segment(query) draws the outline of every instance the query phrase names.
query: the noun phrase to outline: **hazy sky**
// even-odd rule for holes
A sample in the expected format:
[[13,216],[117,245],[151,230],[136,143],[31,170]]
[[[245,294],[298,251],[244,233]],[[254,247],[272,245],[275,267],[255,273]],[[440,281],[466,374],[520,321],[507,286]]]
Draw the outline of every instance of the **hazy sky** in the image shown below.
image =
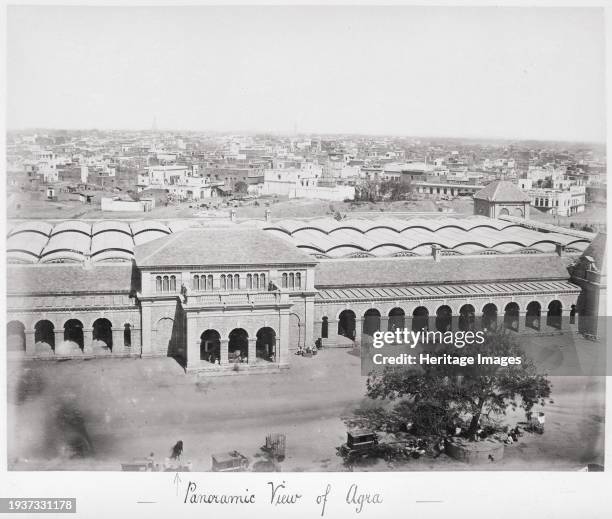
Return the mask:
[[593,141],[605,140],[605,112],[604,25],[602,9],[518,8],[322,7],[8,7],[7,127],[149,129],[155,116],[159,129],[236,130],[369,133],[426,136],[527,138]]

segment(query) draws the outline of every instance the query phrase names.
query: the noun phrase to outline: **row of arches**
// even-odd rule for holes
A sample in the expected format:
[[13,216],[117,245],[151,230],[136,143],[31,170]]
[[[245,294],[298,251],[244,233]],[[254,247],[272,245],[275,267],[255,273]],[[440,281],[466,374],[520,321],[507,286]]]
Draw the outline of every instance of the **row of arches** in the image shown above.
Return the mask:
[[[435,316],[430,316],[429,311],[426,307],[420,306],[414,309],[409,326],[415,332],[423,329],[427,330],[431,329],[442,332],[454,330],[453,317],[457,317],[457,328],[461,331],[475,330],[478,326],[475,307],[470,304],[465,304],[460,308],[458,316],[454,316],[451,307],[447,305],[440,306],[437,310]],[[480,328],[490,330],[497,328],[501,324],[505,328],[516,331],[520,329],[520,309],[518,303],[512,302],[504,307],[501,322],[498,322],[499,312],[497,306],[492,303],[486,304],[482,309]],[[560,329],[562,325],[562,302],[555,300],[548,305],[544,317],[541,305],[538,301],[531,301],[526,307],[525,326],[540,332],[543,326],[542,320],[545,316],[545,325],[553,328]],[[356,333],[356,322],[357,316],[353,310],[347,309],[339,313],[337,334],[354,340]],[[370,308],[363,315],[362,334],[371,335],[376,331],[381,331],[382,315],[378,309]],[[390,310],[387,316],[388,320],[387,330],[382,331],[393,331],[398,328],[407,328],[407,316],[402,308],[397,307]],[[321,338],[329,338],[329,317],[323,317],[321,327]],[[576,309],[572,304],[570,319]]]
[[[113,326],[110,320],[102,317],[93,322],[92,331],[93,346],[97,346],[111,350],[116,346],[113,342]],[[36,347],[49,348],[54,352],[56,348],[56,331],[55,326],[50,320],[39,320],[34,327],[34,343]],[[16,319],[7,323],[7,350],[12,351],[26,351],[26,340],[25,325]],[[69,319],[64,324],[61,337],[64,342],[72,343],[81,350],[85,348],[83,328],[83,323],[77,319]],[[132,343],[132,325],[126,322],[122,327],[123,333],[123,347],[129,348]]]
[[[254,362],[258,359],[269,362],[276,362],[277,358],[277,336],[275,330],[270,327],[262,327],[257,332],[255,338],[255,359],[249,358],[249,335],[247,331],[241,328],[233,329],[228,335],[227,342],[227,360],[231,363]],[[200,361],[207,362],[213,364],[220,364],[222,356],[221,348],[222,342],[220,333],[214,329],[208,329],[203,332],[200,337]]]

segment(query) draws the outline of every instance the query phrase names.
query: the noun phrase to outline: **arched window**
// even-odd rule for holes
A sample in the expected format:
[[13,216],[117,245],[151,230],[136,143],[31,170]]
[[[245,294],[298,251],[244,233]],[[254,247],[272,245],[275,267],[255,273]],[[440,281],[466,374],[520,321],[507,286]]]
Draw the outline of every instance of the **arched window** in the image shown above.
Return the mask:
[[237,290],[241,289],[240,288],[240,278],[238,274],[235,274],[234,277],[234,288]]
[[173,274],[171,277],[170,275],[170,291],[176,291],[176,278]]
[[301,288],[301,273],[296,273],[296,288]]
[[265,276],[264,274],[260,274],[260,282],[259,286],[261,289],[265,289],[266,285],[265,284]]
[[156,279],[156,290],[157,292],[161,292],[162,290],[162,278],[161,276],[157,276]]
[[192,289],[195,290],[200,290],[200,286],[199,284],[200,278],[198,275],[194,275],[192,281]]
[[221,276],[221,289],[223,290],[227,290],[226,277],[223,273]]
[[285,273],[283,273],[282,276],[282,288],[287,288],[288,284],[288,275]]
[[169,291],[169,280],[168,276],[164,276],[163,279],[163,286],[162,290],[166,292]]
[[212,275],[208,275],[207,278],[207,290],[212,290],[213,288],[213,277]]
[[259,287],[259,276],[258,274],[254,274],[253,277],[253,287],[254,289],[258,289]]
[[295,288],[295,277],[293,273],[290,273],[289,276],[289,288]]
[[127,324],[124,324],[124,346],[127,347],[131,347],[131,326],[129,323],[125,323]]
[[227,275],[226,279],[227,285],[227,290],[232,290],[233,288],[233,277],[230,273],[230,275]]
[[253,288],[252,281],[252,276],[251,274],[247,274],[247,282],[246,280],[247,285],[247,289],[251,289]]

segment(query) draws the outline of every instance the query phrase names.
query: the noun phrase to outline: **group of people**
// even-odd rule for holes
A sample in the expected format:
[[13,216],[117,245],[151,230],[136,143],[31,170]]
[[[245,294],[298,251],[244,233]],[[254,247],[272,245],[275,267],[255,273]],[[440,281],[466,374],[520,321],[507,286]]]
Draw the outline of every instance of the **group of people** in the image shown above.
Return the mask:
[[306,346],[298,345],[298,349],[295,355],[306,356],[311,356],[317,354],[318,350],[322,348],[322,340],[323,339],[319,338],[315,341],[313,346],[307,345]]

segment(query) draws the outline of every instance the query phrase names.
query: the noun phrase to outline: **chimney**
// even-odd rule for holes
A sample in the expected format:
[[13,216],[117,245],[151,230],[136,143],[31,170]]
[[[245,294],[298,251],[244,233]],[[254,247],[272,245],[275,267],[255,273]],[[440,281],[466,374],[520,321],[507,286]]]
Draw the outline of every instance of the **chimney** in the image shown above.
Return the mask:
[[556,252],[559,256],[562,256],[565,250],[565,245],[564,245],[561,243],[558,242],[555,244]]
[[230,220],[233,222],[237,221],[236,220],[236,213],[235,209],[232,208],[230,212]]
[[441,255],[441,248],[440,246],[436,244],[432,244],[431,248],[432,250],[432,256],[435,262],[436,261],[440,261]]
[[270,208],[266,208],[265,213],[265,221],[267,222],[271,222],[271,212]]

